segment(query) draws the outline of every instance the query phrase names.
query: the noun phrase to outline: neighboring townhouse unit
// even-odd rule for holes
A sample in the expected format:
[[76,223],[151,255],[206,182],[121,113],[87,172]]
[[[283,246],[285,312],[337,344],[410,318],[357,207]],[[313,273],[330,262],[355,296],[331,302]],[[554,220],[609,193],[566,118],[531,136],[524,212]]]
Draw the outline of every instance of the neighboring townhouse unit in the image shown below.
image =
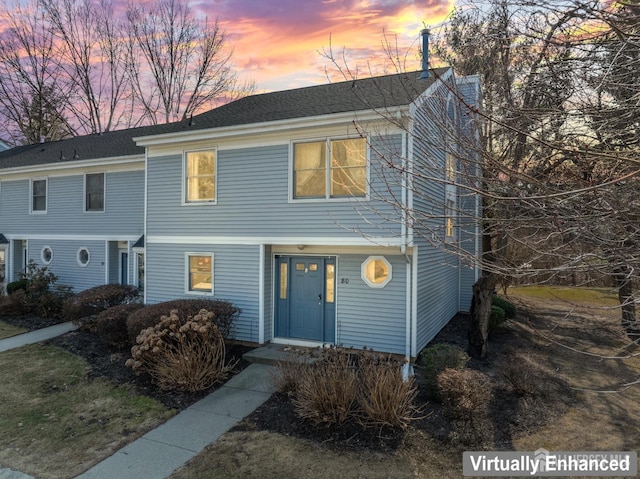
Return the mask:
[[63,284],[72,285],[76,291],[107,283],[137,283],[136,261],[133,246],[144,233],[145,148],[136,147],[131,139],[132,131],[121,131],[99,135],[94,135],[53,142],[17,147],[0,153],[0,271],[4,269],[5,282],[17,280],[29,261],[49,266]]
[[439,68],[423,79],[419,71],[249,96],[179,123],[115,132],[0,152],[0,249],[9,280],[15,279],[28,259],[50,266],[62,281],[80,290],[100,283],[119,282],[143,285],[147,304],[182,297],[212,297],[230,300],[243,310],[234,330],[236,339],[255,343],[278,342],[303,345],[336,344],[414,356],[455,314],[470,307],[471,286],[480,273],[440,246],[437,239],[466,248],[470,257],[479,255],[478,226],[470,219],[462,226],[461,217],[473,218],[480,205],[477,195],[461,194],[456,172],[462,161],[473,160],[474,150],[450,144],[457,131],[473,133],[472,107],[480,101],[477,77],[456,79],[451,68]]

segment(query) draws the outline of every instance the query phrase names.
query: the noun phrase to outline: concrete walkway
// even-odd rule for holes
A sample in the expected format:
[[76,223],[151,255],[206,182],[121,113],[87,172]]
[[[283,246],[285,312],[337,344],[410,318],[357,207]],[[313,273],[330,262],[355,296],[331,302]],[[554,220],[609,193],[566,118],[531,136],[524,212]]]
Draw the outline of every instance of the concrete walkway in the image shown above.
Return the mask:
[[[216,440],[268,399],[274,391],[271,379],[272,366],[261,364],[252,364],[221,387],[209,395],[178,414],[163,424],[123,448],[76,478],[78,479],[164,479]],[[40,342],[76,329],[71,323],[66,323],[0,340],[0,352],[26,345]],[[33,479],[31,476],[0,466],[0,479]]]
[[41,342],[77,329],[77,326],[69,322],[67,322],[36,330],[0,340],[0,352],[16,348],[29,344]]

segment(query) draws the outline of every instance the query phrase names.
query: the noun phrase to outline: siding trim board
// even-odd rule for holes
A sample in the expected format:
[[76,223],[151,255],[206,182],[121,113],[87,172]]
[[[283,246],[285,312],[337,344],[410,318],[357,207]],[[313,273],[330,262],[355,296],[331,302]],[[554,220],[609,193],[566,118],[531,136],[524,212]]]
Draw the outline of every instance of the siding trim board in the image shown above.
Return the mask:
[[253,245],[271,244],[275,245],[316,246],[363,246],[402,247],[402,238],[376,237],[366,237],[358,236],[353,238],[331,237],[287,237],[281,238],[277,237],[229,236],[171,236],[152,235],[144,237],[147,244],[183,244],[194,243],[206,245],[226,244]]

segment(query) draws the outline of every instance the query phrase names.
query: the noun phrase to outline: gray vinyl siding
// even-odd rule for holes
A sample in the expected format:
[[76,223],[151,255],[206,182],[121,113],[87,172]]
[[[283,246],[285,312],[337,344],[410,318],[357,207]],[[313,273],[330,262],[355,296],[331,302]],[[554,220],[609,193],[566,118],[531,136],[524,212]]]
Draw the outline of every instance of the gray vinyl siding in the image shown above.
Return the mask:
[[379,351],[406,354],[406,277],[407,259],[403,256],[384,256],[392,264],[392,280],[383,288],[371,288],[361,278],[361,265],[369,255],[339,255],[337,273],[337,329],[336,344],[359,349],[365,347]]
[[[482,229],[480,222],[482,217],[481,206],[481,196],[464,187],[468,185],[475,188],[482,188],[480,158],[475,148],[464,148],[468,160],[459,169],[460,173],[459,183],[461,184],[459,196],[460,207],[459,230],[460,247],[469,253],[463,260],[460,272],[460,311],[469,311],[472,299],[472,287],[479,275],[478,266],[472,259],[474,255],[479,255],[482,242],[480,237]],[[479,146],[479,116],[462,110],[461,119],[461,130],[466,141]],[[471,77],[464,81],[459,83],[458,88],[467,105],[481,106],[478,78]]]
[[179,298],[210,297],[190,294],[185,292],[185,253],[212,253],[214,257],[214,298],[231,301],[236,306],[243,310],[235,325],[233,336],[238,340],[258,342],[259,312],[259,295],[260,255],[259,246],[146,243],[146,302],[151,304]]
[[45,233],[55,235],[130,234],[142,234],[144,229],[144,171],[106,172],[105,212],[84,212],[84,174],[48,177],[47,214],[30,214],[30,180],[2,180],[0,222],[3,234],[17,234],[24,235]]
[[[443,182],[445,173],[446,135],[443,131],[444,125],[437,117],[446,113],[445,104],[447,93],[444,89],[432,95],[431,100],[420,107],[416,112],[414,120],[414,168],[423,175],[415,175],[414,188],[414,208],[419,219],[415,228],[415,243],[418,247],[417,278],[417,324],[416,339],[417,353],[438,333],[459,310],[460,296],[459,257],[451,252],[445,236],[445,186]],[[455,232],[460,233],[457,226]]]
[[[105,251],[106,245],[105,241],[57,240],[32,240],[28,240],[28,258],[39,266],[43,266],[41,252],[44,246],[48,246],[52,249],[53,255],[52,260],[48,267],[58,278],[58,283],[70,286],[77,292],[96,286],[104,284],[105,280],[105,266],[106,262]],[[90,253],[90,263],[85,267],[81,267],[77,261],[78,250],[82,247],[86,247]]]
[[[399,236],[400,228],[398,222],[390,222],[389,217],[394,216],[393,207],[385,201],[374,200],[370,202],[352,201],[337,201],[289,202],[289,142],[281,145],[218,151],[217,166],[217,205],[182,205],[182,159],[180,155],[150,158],[148,162],[148,201],[147,232],[148,236],[173,234],[182,235],[205,235],[239,237],[318,237],[361,238],[363,234],[377,236]],[[386,184],[378,177],[380,158],[372,150],[371,161],[372,196],[389,195]],[[398,156],[402,148],[401,135],[386,139],[374,139],[375,150]],[[395,195],[400,198],[400,184],[392,177],[389,183]],[[354,227],[363,232],[353,232]]]

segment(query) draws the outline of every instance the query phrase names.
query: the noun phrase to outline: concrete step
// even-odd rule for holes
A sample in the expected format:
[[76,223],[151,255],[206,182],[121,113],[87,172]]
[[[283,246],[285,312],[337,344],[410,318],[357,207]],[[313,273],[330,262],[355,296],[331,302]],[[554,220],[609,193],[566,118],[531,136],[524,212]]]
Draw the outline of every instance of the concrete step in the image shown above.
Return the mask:
[[319,355],[319,349],[269,343],[248,352],[243,355],[244,359],[252,363],[274,366],[281,362],[285,362],[289,361],[293,362],[301,360],[311,362],[315,361]]

